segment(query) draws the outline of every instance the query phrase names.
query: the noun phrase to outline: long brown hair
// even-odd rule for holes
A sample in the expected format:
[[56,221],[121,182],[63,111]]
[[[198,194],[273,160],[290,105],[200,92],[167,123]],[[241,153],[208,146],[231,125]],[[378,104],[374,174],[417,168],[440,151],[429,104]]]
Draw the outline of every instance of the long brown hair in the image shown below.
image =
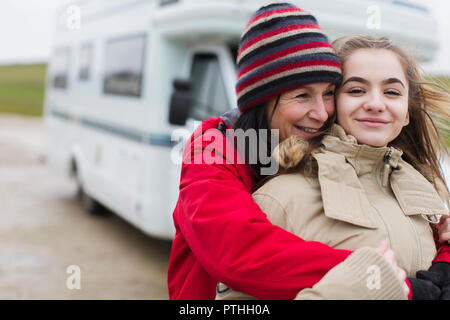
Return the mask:
[[[389,144],[403,151],[403,159],[409,163],[432,183],[444,201],[449,202],[449,191],[442,173],[439,156],[448,156],[449,154],[444,141],[437,128],[436,123],[444,130],[449,131],[449,124],[445,120],[450,117],[450,96],[447,90],[436,83],[423,81],[416,64],[415,59],[398,46],[393,44],[389,39],[384,37],[377,39],[366,36],[355,35],[340,37],[332,43],[338,56],[341,60],[345,71],[345,63],[349,56],[359,49],[382,49],[389,50],[396,54],[402,66],[409,85],[408,107],[409,115],[409,124],[403,128],[398,137]],[[290,140],[280,144],[275,152],[282,168],[280,173],[285,173],[299,171],[308,176],[315,175],[317,167],[308,165],[312,159],[312,151],[318,146],[313,143],[307,148],[297,141],[297,138],[291,136]]]
[[[450,115],[450,96],[447,90],[436,83],[423,81],[416,64],[415,59],[385,37],[377,39],[365,36],[355,35],[340,37],[332,43],[335,48],[337,56],[341,59],[345,71],[345,63],[349,56],[359,49],[385,49],[394,52],[397,56],[404,70],[409,86],[408,108],[409,114],[409,124],[403,128],[398,137],[389,144],[403,151],[403,159],[409,163],[431,182],[442,198],[448,205],[449,201],[449,191],[442,173],[439,156],[449,156],[445,143],[436,126],[437,121],[442,129],[448,131],[450,126],[446,120]],[[299,137],[290,137],[278,145],[274,152],[274,156],[280,164],[280,174],[292,172],[300,172],[307,176],[315,176],[317,172],[317,166],[311,155],[318,149],[317,141],[310,141],[305,145]]]
[[446,145],[437,128],[436,121],[445,130],[449,130],[449,125],[444,121],[450,117],[450,96],[448,90],[433,82],[425,82],[420,74],[414,58],[398,46],[392,43],[389,39],[384,37],[377,39],[366,36],[354,35],[339,38],[332,43],[345,68],[345,63],[349,56],[359,49],[384,49],[395,53],[405,73],[409,87],[408,108],[410,120],[409,124],[403,128],[399,136],[389,144],[403,151],[403,158],[431,182],[444,200],[448,203],[449,191],[443,176],[438,156],[448,156]]

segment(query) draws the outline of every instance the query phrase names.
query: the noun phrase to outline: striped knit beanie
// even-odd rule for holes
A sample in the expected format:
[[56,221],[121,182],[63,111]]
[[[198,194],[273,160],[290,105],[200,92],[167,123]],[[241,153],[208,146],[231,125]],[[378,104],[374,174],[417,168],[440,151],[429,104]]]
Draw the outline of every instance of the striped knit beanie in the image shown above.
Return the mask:
[[326,36],[313,15],[289,3],[275,3],[260,8],[251,19],[245,28],[241,38],[237,57],[238,71],[238,77],[236,87],[239,108],[241,113],[252,107],[268,101],[273,97],[306,84],[317,82],[330,82],[339,85],[341,78],[341,64]]

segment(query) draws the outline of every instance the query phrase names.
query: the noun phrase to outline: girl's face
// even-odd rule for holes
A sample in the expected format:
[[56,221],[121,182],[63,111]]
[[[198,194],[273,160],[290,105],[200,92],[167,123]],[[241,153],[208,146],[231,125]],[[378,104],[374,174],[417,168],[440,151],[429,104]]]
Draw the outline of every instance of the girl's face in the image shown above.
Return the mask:
[[268,115],[271,129],[279,129],[279,136],[281,142],[292,135],[299,135],[305,139],[309,139],[318,135],[319,131],[334,112],[334,97],[335,85],[327,82],[321,82],[306,85],[289,91],[282,94],[272,116],[272,113],[275,105],[276,97],[270,100],[266,111]]
[[409,87],[402,67],[395,53],[385,49],[358,49],[349,56],[343,66],[343,82],[336,95],[337,121],[345,130],[349,134],[355,137],[360,143],[378,147],[385,146],[399,135],[403,127],[409,123],[408,102],[408,93]]

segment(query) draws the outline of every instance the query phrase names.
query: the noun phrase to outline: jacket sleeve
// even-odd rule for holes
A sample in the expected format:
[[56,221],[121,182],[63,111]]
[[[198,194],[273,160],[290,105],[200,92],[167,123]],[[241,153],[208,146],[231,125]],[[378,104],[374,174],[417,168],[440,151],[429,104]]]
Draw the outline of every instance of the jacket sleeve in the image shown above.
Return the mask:
[[395,271],[383,257],[374,249],[367,247],[359,248],[345,260],[327,273],[324,278],[311,288],[300,291],[296,297],[296,300],[407,300],[408,296],[404,291],[409,282],[403,283],[396,275]]
[[[182,167],[179,202],[182,209],[178,211],[177,222],[190,248],[205,270],[215,279],[226,284],[234,290],[245,292],[259,299],[293,299],[301,289],[311,287],[316,283],[331,269],[349,256],[351,251],[334,249],[321,243],[305,241],[290,233],[270,223],[253,199],[244,176],[249,175],[248,168],[244,164],[216,163],[208,163],[196,161],[191,154],[185,157]],[[211,149],[211,144],[200,141],[199,145],[202,150]],[[195,144],[195,139],[201,139],[201,134],[190,141]],[[188,145],[191,151],[197,149]]]
[[437,231],[433,227],[433,231],[434,239],[436,245],[437,253],[433,261],[432,260],[432,264],[434,264],[438,262],[449,262],[450,264],[450,246],[449,244],[445,244],[439,243],[439,237]]

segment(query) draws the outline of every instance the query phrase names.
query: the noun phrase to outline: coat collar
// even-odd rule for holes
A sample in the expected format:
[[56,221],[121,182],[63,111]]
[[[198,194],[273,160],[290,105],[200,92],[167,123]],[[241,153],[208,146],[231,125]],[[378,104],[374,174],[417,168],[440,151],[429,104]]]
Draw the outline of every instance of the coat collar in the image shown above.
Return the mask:
[[401,159],[402,151],[388,147],[373,147],[366,145],[360,145],[353,136],[347,135],[339,125],[333,125],[330,134],[324,137],[321,151],[313,155],[318,164],[318,177],[322,193],[325,214],[330,217],[368,228],[377,228],[373,218],[376,214],[367,197],[366,192],[359,178],[363,174],[371,172],[377,174],[376,169],[384,160],[386,154],[391,150],[391,156],[388,162],[389,166],[395,168],[389,175],[389,184],[401,208],[405,215],[437,215],[442,214],[447,215],[447,210],[435,189],[422,175],[409,164]]
[[375,147],[358,143],[355,137],[346,134],[343,128],[339,124],[334,124],[330,130],[330,133],[323,138],[322,142],[324,150],[326,150],[343,155],[355,170],[358,176],[370,172],[385,160],[386,155],[390,152],[389,164],[391,168],[397,168],[398,164],[401,159],[402,151],[391,147]]

